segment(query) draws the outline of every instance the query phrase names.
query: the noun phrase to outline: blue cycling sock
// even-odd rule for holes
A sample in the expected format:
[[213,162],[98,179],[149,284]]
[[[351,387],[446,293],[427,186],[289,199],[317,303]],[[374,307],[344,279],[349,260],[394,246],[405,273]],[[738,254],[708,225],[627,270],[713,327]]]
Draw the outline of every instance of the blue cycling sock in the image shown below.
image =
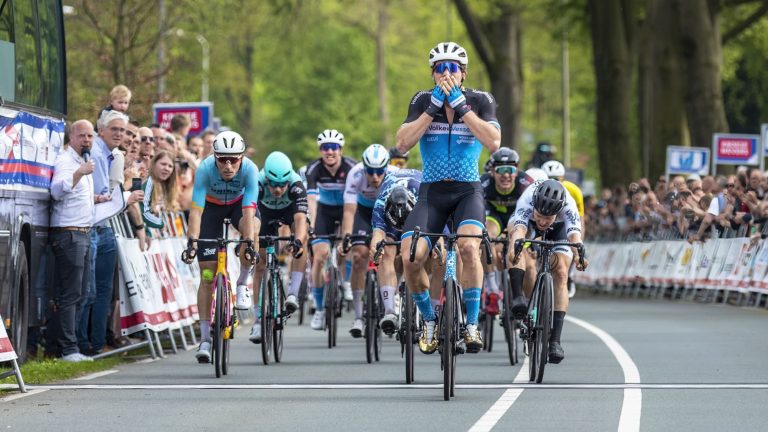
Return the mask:
[[352,261],[348,259],[346,260],[345,261],[345,273],[344,280],[345,282],[349,282],[350,280],[352,268]]
[[318,288],[314,288],[313,287],[312,292],[314,296],[316,305],[316,310],[322,310],[324,307],[324,290],[323,286]]
[[463,291],[464,300],[467,317],[466,325],[477,325],[480,306],[481,292],[481,288],[469,288]]
[[428,291],[423,292],[419,293],[416,292],[412,293],[412,297],[418,308],[422,316],[425,321],[433,321],[436,319]]

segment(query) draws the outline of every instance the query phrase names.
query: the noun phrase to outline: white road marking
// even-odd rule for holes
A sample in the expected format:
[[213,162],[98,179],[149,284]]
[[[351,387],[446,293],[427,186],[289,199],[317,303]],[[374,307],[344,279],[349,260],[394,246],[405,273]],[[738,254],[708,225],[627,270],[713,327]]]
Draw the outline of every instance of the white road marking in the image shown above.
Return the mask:
[[19,393],[15,394],[2,398],[0,398],[0,402],[8,402],[29,396],[45,392],[50,389],[42,388],[31,389],[27,385],[28,393]]
[[[512,388],[505,391],[502,395],[496,402],[469,430],[469,432],[483,432],[490,431],[498,422],[501,418],[509,409],[523,392],[524,388]],[[517,384],[527,383],[528,379],[528,359],[526,356],[519,372],[513,382]]]
[[113,374],[113,373],[117,373],[119,371],[116,369],[109,369],[111,370],[107,370],[94,373],[77,378],[73,379],[75,381],[86,381]]
[[[624,375],[625,384],[640,384],[640,379],[639,370],[629,355],[624,349],[613,337],[603,330],[583,320],[570,316],[566,316],[566,320],[580,326],[595,335],[603,341],[616,358],[622,368]],[[639,431],[642,406],[642,394],[640,388],[624,388],[624,395],[618,428],[618,432],[634,432]]]
[[[29,390],[185,390],[191,389],[208,390],[402,390],[443,389],[443,383],[432,384],[209,384],[72,384],[50,385],[26,385]],[[641,383],[637,384],[610,383],[590,384],[533,384],[529,383],[517,384],[469,384],[457,384],[455,388],[480,390],[495,389],[550,390],[566,389],[587,390],[692,390],[768,390],[768,383],[721,383],[699,384],[678,383],[658,384]]]

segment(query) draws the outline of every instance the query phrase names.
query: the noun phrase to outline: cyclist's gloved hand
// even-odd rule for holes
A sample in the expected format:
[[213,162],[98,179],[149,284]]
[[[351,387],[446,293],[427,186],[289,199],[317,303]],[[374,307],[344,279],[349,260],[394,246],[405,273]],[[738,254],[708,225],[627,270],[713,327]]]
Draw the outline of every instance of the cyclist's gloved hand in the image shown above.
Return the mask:
[[348,233],[344,235],[342,242],[342,247],[340,252],[342,256],[345,256],[349,251],[351,247],[351,240],[350,233],[349,235]]
[[440,86],[436,85],[433,89],[430,100],[430,104],[425,111],[429,116],[434,117],[440,110],[443,106],[446,98],[445,94]]
[[255,250],[253,241],[248,241],[243,251],[244,255],[244,259],[252,265],[257,263],[259,259],[259,256],[256,250]]
[[453,108],[460,117],[464,115],[472,109],[467,104],[466,99],[460,85],[457,84],[452,87],[450,92],[448,96],[448,102],[452,109]]
[[196,241],[189,238],[186,250],[183,251],[181,257],[182,261],[186,264],[191,264],[197,256],[197,252]]
[[520,254],[522,253],[523,248],[525,244],[525,240],[523,239],[517,239],[514,244],[513,249],[512,265],[516,265],[518,263]]
[[292,252],[293,257],[297,259],[301,257],[302,256],[304,251],[302,241],[298,239],[294,239],[290,245]]
[[577,270],[584,271],[588,267],[589,263],[583,243],[578,243],[580,244],[576,247],[578,254],[578,260],[576,266]]

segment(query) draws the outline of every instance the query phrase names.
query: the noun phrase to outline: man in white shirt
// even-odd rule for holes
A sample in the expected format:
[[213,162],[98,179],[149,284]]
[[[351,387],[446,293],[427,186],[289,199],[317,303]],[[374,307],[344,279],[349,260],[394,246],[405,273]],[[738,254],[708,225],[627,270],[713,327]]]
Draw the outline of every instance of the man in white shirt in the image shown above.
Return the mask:
[[79,120],[72,124],[69,146],[58,155],[51,185],[52,205],[49,240],[53,253],[55,264],[55,288],[54,293],[55,307],[48,326],[49,332],[48,338],[57,341],[63,360],[70,362],[92,361],[92,357],[87,357],[79,352],[75,322],[77,306],[85,285],[89,282],[87,275],[89,269],[90,237],[94,205],[94,191],[92,175],[94,168],[94,162],[83,159],[83,151],[89,152],[94,138],[94,128],[88,120]]

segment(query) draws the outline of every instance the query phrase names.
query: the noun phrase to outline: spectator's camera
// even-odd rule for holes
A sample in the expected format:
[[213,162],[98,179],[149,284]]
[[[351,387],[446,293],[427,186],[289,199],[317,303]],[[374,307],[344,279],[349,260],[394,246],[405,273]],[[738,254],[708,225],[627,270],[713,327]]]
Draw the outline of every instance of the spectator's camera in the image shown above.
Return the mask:
[[672,204],[673,201],[678,198],[678,194],[677,193],[673,191],[666,194],[664,201],[667,204]]

